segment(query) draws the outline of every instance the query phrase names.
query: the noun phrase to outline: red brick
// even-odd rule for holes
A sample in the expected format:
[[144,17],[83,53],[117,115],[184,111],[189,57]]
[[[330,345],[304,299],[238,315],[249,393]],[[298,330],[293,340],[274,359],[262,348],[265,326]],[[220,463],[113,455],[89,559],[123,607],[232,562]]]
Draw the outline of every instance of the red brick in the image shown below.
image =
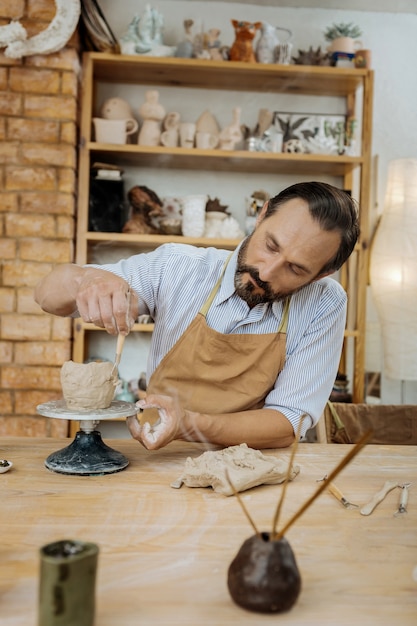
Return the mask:
[[[35,417],[27,416],[0,417],[0,436],[5,437],[46,437],[51,436],[52,429],[51,420],[50,418],[39,416]],[[66,420],[53,420],[56,421],[62,421],[66,425]],[[60,426],[61,430],[64,426]]]
[[61,89],[61,93],[65,95],[70,95],[76,97],[78,93],[78,83],[77,76],[72,72],[63,72],[62,76]]
[[0,391],[0,415],[2,416],[13,413],[13,400],[12,393],[9,391]]
[[51,316],[52,326],[52,334],[51,336],[54,341],[63,340],[68,340],[71,336],[71,331],[73,322],[72,318],[66,318],[54,316]]
[[39,305],[35,302],[34,297],[34,289],[32,288],[20,287],[22,288],[17,289],[17,305],[16,309],[18,313],[23,314],[39,314]]
[[50,121],[32,120],[25,118],[8,118],[8,130],[7,134],[8,138],[16,141],[33,142],[39,142],[40,140],[44,143],[56,143],[59,139],[60,126],[58,121]]
[[16,116],[22,114],[22,105],[23,97],[19,94],[15,94],[7,92],[2,92],[0,95],[0,115],[12,115]]
[[63,122],[61,125],[61,132],[60,139],[62,143],[69,143],[75,146],[77,145],[77,125],[73,122]]
[[5,287],[0,287],[0,311],[5,313],[6,312],[14,312],[16,303],[15,289],[12,287],[9,288]]
[[11,342],[4,341],[0,341],[0,362],[3,363],[12,363],[13,359],[13,345],[15,345]]
[[52,69],[64,70],[73,72],[78,75],[81,73],[81,66],[78,54],[74,48],[64,47],[58,52],[46,55],[37,55],[26,57],[25,62],[26,66],[38,67],[46,67]]
[[27,16],[32,20],[51,22],[54,17],[56,13],[56,6],[54,0],[27,0]]
[[[34,237],[38,236],[44,238],[49,238],[54,236],[56,231],[56,220],[54,216],[50,215],[32,215],[16,213],[18,214],[9,214],[5,216],[5,224],[7,237]],[[39,252],[45,251],[44,245],[40,240],[39,245],[40,245]]]
[[15,142],[0,142],[0,164],[15,164],[19,162],[20,143]]
[[[24,114],[29,117],[49,119],[59,119],[72,121],[76,121],[77,117],[77,113],[76,98],[68,96],[45,96],[25,95],[24,98],[23,108]],[[18,112],[14,114],[20,114]]]
[[37,405],[56,400],[62,399],[62,391],[50,392],[52,391],[15,391],[15,410],[16,414],[29,414],[35,410],[36,410]]
[[2,0],[0,13],[3,18],[8,18],[12,20],[19,20],[23,17],[25,8],[25,0]]
[[71,355],[70,345],[70,341],[45,341],[41,342],[37,341],[16,342],[15,349],[15,356],[14,360],[15,364],[61,366],[64,362],[69,360]]
[[60,91],[61,83],[60,73],[55,70],[44,69],[36,70],[26,67],[16,67],[10,69],[9,82],[11,91],[28,93],[55,94]]
[[50,321],[43,316],[39,315],[11,314],[2,314],[1,337],[4,339],[17,341],[40,340],[49,340],[50,336]]
[[8,82],[8,72],[6,68],[0,67],[0,91],[6,91]]
[[[22,159],[20,163],[30,165],[48,165],[52,164],[58,167],[70,167],[75,168],[76,162],[76,155],[74,146],[58,144],[30,143],[23,143],[21,146]],[[0,160],[1,158],[1,151],[0,153]]]
[[0,238],[0,258],[5,259],[14,259],[16,256],[16,241],[12,239]]
[[[38,260],[42,257],[42,262],[61,263],[67,263],[72,261],[72,255],[73,245],[72,241],[52,240],[47,240],[38,238],[40,239],[30,239],[22,240],[19,244],[19,255],[22,260]],[[0,251],[1,249],[1,239],[0,241]]]
[[75,202],[73,194],[50,192],[25,192],[21,194],[21,211],[25,213],[44,213],[66,215],[73,215],[75,210]]
[[3,264],[3,283],[5,286],[26,287],[35,286],[40,279],[54,266],[41,263],[33,263],[29,262],[25,263],[18,260],[16,261],[5,261]]
[[[75,227],[74,219],[72,217],[58,216],[57,219],[57,236],[64,238],[73,239],[74,235]],[[72,257],[73,259],[74,253],[72,249]]]
[[55,190],[56,186],[56,171],[54,168],[40,167],[8,167],[6,170],[6,190]]
[[58,188],[60,192],[66,193],[70,193],[76,191],[76,175],[75,170],[66,168],[61,168],[59,171],[59,175]]
[[4,192],[0,194],[0,211],[11,212],[16,212],[18,209],[18,194],[10,192],[8,193]]
[[2,369],[2,387],[11,389],[50,390],[57,391],[61,389],[60,380],[60,368],[51,367],[29,366],[4,366]]

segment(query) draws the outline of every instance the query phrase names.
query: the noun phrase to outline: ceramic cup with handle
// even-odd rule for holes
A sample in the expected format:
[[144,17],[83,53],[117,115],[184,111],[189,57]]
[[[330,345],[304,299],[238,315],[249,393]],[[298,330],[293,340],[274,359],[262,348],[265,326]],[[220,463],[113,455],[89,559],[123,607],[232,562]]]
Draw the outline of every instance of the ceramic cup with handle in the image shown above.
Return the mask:
[[177,128],[169,128],[161,133],[161,137],[160,140],[162,145],[168,147],[177,147],[178,145],[179,133]]
[[199,149],[213,149],[217,146],[218,142],[218,137],[208,132],[204,132],[198,131],[196,134],[196,147]]
[[98,143],[126,144],[128,136],[132,134],[138,130],[138,123],[135,119],[131,118],[121,120],[97,118],[93,118],[93,120],[95,131],[95,138]]

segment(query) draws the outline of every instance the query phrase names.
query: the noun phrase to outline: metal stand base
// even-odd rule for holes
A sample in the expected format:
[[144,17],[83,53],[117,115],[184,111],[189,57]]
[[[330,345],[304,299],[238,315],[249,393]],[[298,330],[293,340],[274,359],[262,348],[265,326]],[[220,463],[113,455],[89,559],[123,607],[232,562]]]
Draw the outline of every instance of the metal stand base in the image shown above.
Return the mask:
[[78,475],[100,475],[118,472],[127,467],[129,461],[124,455],[108,446],[103,442],[99,431],[94,430],[88,433],[81,431],[77,432],[73,441],[70,445],[60,450],[49,455],[45,461],[45,465],[48,469],[58,473]]

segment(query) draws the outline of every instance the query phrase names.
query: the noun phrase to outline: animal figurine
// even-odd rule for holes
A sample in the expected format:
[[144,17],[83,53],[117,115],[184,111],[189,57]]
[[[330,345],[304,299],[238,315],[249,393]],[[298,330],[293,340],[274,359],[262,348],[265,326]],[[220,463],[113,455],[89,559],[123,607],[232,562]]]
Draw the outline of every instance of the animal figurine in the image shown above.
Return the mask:
[[231,22],[235,30],[235,39],[230,50],[230,61],[239,61],[251,63],[255,63],[256,59],[253,47],[253,40],[257,32],[262,26],[262,22],[257,22],[253,23],[245,21],[231,20]]
[[160,234],[161,232],[155,220],[164,216],[163,203],[154,191],[145,186],[137,185],[130,189],[128,193],[128,198],[132,211],[131,217],[124,226],[122,232],[127,233],[152,234]]

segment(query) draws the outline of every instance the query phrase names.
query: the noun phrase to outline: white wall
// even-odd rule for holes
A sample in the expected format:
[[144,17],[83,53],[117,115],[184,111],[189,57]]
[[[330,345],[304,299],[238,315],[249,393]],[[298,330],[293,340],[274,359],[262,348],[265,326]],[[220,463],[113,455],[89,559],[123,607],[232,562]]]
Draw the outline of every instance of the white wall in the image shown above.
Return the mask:
[[[183,20],[189,18],[203,20],[204,30],[215,27],[221,30],[220,38],[223,45],[231,45],[234,39],[234,32],[230,20],[264,21],[290,29],[293,33],[294,55],[300,49],[325,48],[326,44],[323,34],[326,27],[335,22],[353,22],[361,26],[363,47],[372,50],[372,66],[375,71],[375,80],[372,152],[375,156],[374,179],[374,209],[371,217],[374,224],[378,214],[382,211],[388,162],[392,159],[407,157],[417,158],[417,74],[415,67],[417,56],[417,14],[394,13],[260,6],[256,4],[170,0],[162,0],[150,4],[163,13],[165,20],[165,44],[174,45],[183,38]],[[136,14],[141,14],[146,4],[144,0],[100,0],[100,5],[116,37],[124,35],[131,18]],[[378,320],[369,296],[368,313],[367,364],[373,371],[381,365],[381,355]],[[417,403],[417,383],[404,383],[383,380],[382,400],[386,403]],[[224,191],[228,202],[233,197],[227,191],[227,176]],[[283,186],[282,180],[277,179],[275,193]],[[257,188],[265,187],[268,181],[260,179]],[[222,180],[215,183],[223,185]]]

